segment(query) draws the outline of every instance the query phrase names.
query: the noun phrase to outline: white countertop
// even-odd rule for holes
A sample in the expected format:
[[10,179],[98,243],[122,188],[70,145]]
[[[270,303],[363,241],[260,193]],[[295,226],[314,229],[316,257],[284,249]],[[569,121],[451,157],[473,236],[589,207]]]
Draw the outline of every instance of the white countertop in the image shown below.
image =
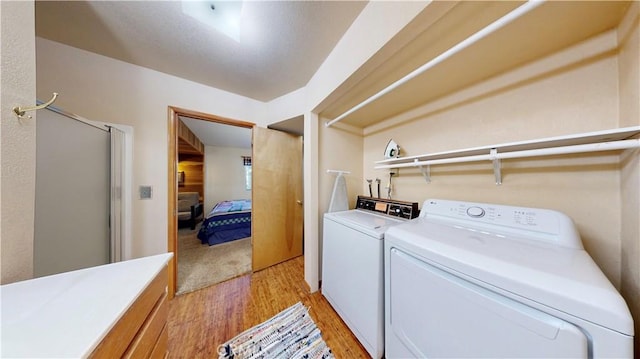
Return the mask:
[[68,272],[0,286],[1,323],[0,357],[47,358],[56,357],[75,358],[88,356],[145,288],[164,267],[174,254],[166,253],[158,255]]

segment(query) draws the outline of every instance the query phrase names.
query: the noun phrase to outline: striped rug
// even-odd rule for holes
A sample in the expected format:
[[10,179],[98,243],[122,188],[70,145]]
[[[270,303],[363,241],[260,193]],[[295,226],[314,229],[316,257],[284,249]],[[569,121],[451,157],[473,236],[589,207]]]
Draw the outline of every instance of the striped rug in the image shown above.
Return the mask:
[[266,321],[247,330],[218,347],[219,358],[237,359],[302,358],[306,359],[317,358],[327,359],[335,357],[324,341],[318,328],[308,312],[308,308],[299,302],[288,308]]

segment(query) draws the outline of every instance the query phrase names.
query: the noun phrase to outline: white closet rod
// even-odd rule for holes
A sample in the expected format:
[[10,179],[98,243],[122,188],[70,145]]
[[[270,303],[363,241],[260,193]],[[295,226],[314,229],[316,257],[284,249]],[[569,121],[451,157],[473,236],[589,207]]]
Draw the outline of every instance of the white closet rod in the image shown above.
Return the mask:
[[630,139],[617,141],[566,146],[527,150],[490,154],[467,156],[441,159],[418,161],[417,159],[412,162],[399,164],[376,166],[375,169],[403,168],[408,167],[415,167],[439,164],[445,164],[469,162],[486,161],[515,158],[535,157],[540,156],[581,153],[605,151],[618,150],[634,148],[640,148],[640,139]]
[[341,115],[330,121],[326,122],[325,126],[328,127],[367,105],[421,74],[450,57],[511,22],[542,4],[544,0],[530,0],[472,35],[442,53],[421,66],[404,77],[398,80]]

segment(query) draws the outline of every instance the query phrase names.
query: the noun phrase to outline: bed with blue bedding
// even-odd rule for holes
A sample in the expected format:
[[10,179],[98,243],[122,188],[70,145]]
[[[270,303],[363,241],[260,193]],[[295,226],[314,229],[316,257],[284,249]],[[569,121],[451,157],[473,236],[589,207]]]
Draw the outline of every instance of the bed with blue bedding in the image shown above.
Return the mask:
[[251,200],[230,200],[217,203],[205,218],[197,236],[203,244],[213,245],[233,241],[238,239],[251,237]]

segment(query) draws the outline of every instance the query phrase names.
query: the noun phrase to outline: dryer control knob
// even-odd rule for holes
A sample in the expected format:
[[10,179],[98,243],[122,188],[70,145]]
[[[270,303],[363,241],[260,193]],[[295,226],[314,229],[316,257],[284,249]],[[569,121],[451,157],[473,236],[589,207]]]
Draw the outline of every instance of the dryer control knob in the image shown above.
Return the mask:
[[475,207],[469,207],[466,212],[470,217],[479,218],[484,216],[485,214],[485,212],[483,208],[473,206]]

